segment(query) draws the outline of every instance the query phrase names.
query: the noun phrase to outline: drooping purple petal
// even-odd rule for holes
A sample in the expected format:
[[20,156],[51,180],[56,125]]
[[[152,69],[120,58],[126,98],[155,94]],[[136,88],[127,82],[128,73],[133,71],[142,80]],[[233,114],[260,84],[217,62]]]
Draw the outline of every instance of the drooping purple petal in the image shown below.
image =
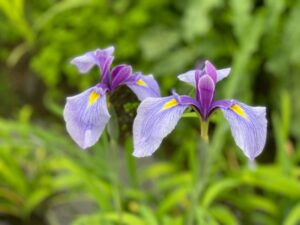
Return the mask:
[[133,74],[123,83],[125,84],[135,93],[140,101],[144,100],[145,98],[152,97],[160,97],[160,90],[159,86],[157,82],[154,78],[153,75],[148,75],[146,76],[139,72]]
[[209,113],[210,107],[214,97],[215,85],[214,81],[212,80],[211,76],[204,74],[198,81],[198,86],[196,92],[197,99],[199,102],[201,106],[202,114],[205,120]]
[[68,132],[72,138],[81,148],[85,149],[93,145],[97,142],[103,131],[110,117],[107,107],[106,100],[105,92],[99,87],[92,87],[82,93],[72,97],[67,97],[67,102],[64,109],[64,119],[66,123],[66,127]]
[[123,84],[125,80],[127,80],[130,75],[132,74],[132,70],[131,66],[123,64],[121,65],[119,65],[113,68],[111,72],[112,85],[112,89],[114,89]]
[[250,160],[252,160],[261,153],[265,145],[266,139],[267,130],[266,109],[265,107],[252,107],[244,104],[235,100],[231,100],[231,106],[227,108],[221,108],[225,118],[229,122],[232,134],[234,139],[236,143]]
[[71,60],[71,64],[75,65],[81,73],[87,73],[94,65],[98,65],[103,75],[104,74],[105,74],[109,68],[112,62],[113,58],[114,47],[109,47],[105,49],[97,49],[93,51],[90,51],[86,53]]
[[134,151],[133,155],[137,157],[143,157],[152,155],[156,151],[160,145],[164,137],[166,137],[175,127],[179,120],[187,105],[184,106],[180,105],[175,96],[168,96],[170,97],[156,98],[148,98],[143,101],[138,108],[136,117],[134,121],[133,128],[134,147]]

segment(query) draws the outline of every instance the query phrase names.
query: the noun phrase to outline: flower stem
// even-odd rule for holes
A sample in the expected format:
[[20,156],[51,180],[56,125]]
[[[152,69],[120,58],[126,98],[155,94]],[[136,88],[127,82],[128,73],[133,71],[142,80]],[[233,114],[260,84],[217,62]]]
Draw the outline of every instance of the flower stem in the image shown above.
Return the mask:
[[115,175],[113,178],[113,191],[114,201],[120,224],[122,224],[123,218],[122,198],[122,195],[119,183],[120,181],[120,174],[119,174],[121,170],[119,160],[118,150],[118,146],[115,140],[113,139],[110,140],[110,145],[111,151],[113,155],[114,165],[113,164],[114,168]]
[[123,220],[123,215],[122,198],[122,194],[120,186],[121,178],[120,172],[121,170],[119,159],[118,149],[119,131],[118,123],[117,119],[116,114],[113,107],[109,107],[110,115],[111,113],[112,117],[109,122],[108,125],[108,130],[110,141],[110,149],[112,153],[113,157],[114,176],[112,180],[113,184],[113,194],[114,202],[118,216],[119,224],[122,224]]
[[201,120],[201,138],[205,141],[203,142],[208,143],[209,141],[208,131],[209,129],[209,121],[205,121]]
[[209,170],[208,165],[209,160],[208,149],[208,141],[209,143],[208,133],[209,121],[201,121],[201,139],[197,146],[196,152],[191,152],[192,155],[191,160],[191,167],[193,178],[191,189],[191,206],[189,209],[187,220],[187,225],[191,225],[195,224],[195,217],[198,207],[199,199],[207,183],[208,179],[208,175]]

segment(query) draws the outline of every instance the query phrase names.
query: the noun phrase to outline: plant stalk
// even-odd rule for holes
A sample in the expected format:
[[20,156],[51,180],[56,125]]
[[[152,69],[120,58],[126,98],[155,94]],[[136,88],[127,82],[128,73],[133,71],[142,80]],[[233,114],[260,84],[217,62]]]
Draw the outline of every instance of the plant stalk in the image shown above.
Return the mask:
[[209,140],[208,134],[209,122],[207,121],[201,121],[201,139],[197,147],[197,151],[189,154],[192,154],[191,161],[191,166],[190,166],[192,171],[193,179],[191,190],[192,191],[191,196],[191,206],[188,213],[187,222],[188,225],[192,225],[196,224],[195,221],[195,215],[198,207],[198,203],[201,195],[206,185],[208,180],[209,164],[208,144]]
[[205,121],[201,120],[201,132],[200,130],[201,134],[201,138],[205,141],[203,142],[207,143],[209,142],[208,129],[209,131],[209,121]]

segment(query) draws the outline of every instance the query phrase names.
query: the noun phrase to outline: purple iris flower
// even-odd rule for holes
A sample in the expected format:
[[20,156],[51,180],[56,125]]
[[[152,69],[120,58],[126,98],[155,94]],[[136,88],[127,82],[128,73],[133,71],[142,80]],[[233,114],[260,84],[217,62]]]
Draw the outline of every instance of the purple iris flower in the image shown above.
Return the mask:
[[74,141],[83,149],[87,148],[93,145],[97,142],[110,118],[110,115],[107,106],[106,93],[110,93],[122,85],[127,85],[137,96],[140,101],[147,97],[160,97],[160,90],[158,85],[152,75],[146,76],[139,72],[133,73],[131,66],[123,64],[116,66],[110,70],[113,59],[114,46],[104,49],[99,49],[85,53],[85,54],[74,58],[71,63],[75,65],[81,73],[87,73],[95,65],[99,66],[102,76],[100,82],[96,85],[77,95],[68,98],[64,110],[64,118],[66,122],[66,127],[68,132]]
[[217,82],[228,76],[230,72],[230,68],[218,70],[208,61],[206,61],[203,69],[189,71],[178,76],[180,80],[191,84],[196,87],[196,94],[195,99],[185,95],[179,95],[174,92],[170,97],[148,98],[141,103],[137,111],[137,115],[134,121],[133,129],[134,139],[134,156],[139,157],[149,156],[153,154],[160,145],[162,141],[175,127],[187,107],[192,106],[194,110],[198,113],[201,119],[201,133],[203,138],[208,140],[207,132],[208,128],[208,121],[209,117],[215,110],[220,109],[223,113],[225,118],[229,123],[233,137],[236,143],[242,150],[247,157],[252,160],[261,153],[264,147],[266,139],[267,122],[266,117],[266,107],[252,107],[235,100],[214,100],[215,88]]

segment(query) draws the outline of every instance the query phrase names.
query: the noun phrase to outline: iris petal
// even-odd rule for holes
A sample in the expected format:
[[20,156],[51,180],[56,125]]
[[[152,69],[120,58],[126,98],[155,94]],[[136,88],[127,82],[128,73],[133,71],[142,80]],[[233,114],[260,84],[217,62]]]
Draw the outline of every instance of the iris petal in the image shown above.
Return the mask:
[[119,65],[113,68],[111,73],[112,85],[112,89],[114,89],[123,84],[126,79],[132,74],[132,70],[131,66],[130,66],[123,64],[121,65]]
[[231,70],[231,69],[229,66],[228,68],[224,68],[224,69],[217,70],[217,82],[219,82],[219,81],[224,79],[225,78],[230,74]]
[[177,76],[179,80],[180,80],[184,82],[188,83],[195,87],[196,85],[196,81],[195,76],[196,70],[192,70],[188,71]]
[[109,120],[110,116],[107,107],[105,93],[101,88],[97,87],[93,87],[73,97],[67,97],[67,102],[64,109],[64,118],[66,122],[66,127],[68,132],[72,138],[81,148],[85,149],[93,145],[97,142]]
[[87,73],[94,65],[98,65],[102,72],[103,73],[107,72],[107,70],[112,62],[113,57],[112,55],[114,51],[114,47],[109,47],[105,49],[97,49],[93,51],[90,51],[86,53],[71,60],[71,64],[75,65],[81,73]]
[[143,101],[138,108],[137,115],[134,121],[133,127],[134,147],[134,151],[133,155],[137,157],[143,157],[152,155],[157,149],[160,145],[164,137],[166,137],[175,127],[179,120],[187,105],[184,106],[180,105],[174,96],[168,96],[170,97],[158,98],[148,98]]
[[137,96],[140,101],[144,100],[145,98],[152,97],[160,97],[160,90],[159,86],[157,82],[154,78],[153,75],[149,75],[145,76],[138,72],[139,73],[135,73],[131,76],[124,82]]
[[266,139],[267,130],[266,109],[265,107],[254,107],[248,106],[238,101],[232,100],[231,106],[227,108],[220,108],[223,112],[224,116],[229,123],[233,137],[236,143],[242,150],[247,157],[252,160],[261,153],[265,145]]
[[[190,84],[195,87],[196,86],[195,75],[196,70],[191,70],[179,75],[178,74],[178,79],[182,81]],[[222,80],[228,76],[231,70],[231,68],[225,68],[216,71],[217,73],[217,81],[218,83],[221,79]]]
[[215,84],[211,76],[207,75],[203,75],[199,80],[198,82],[197,93],[197,99],[201,106],[202,113],[204,117],[205,120],[209,112],[212,101],[213,101],[215,89]]
[[217,71],[213,64],[210,61],[206,60],[205,63],[205,67],[204,69],[206,74],[208,74],[214,82],[215,84],[217,81]]

